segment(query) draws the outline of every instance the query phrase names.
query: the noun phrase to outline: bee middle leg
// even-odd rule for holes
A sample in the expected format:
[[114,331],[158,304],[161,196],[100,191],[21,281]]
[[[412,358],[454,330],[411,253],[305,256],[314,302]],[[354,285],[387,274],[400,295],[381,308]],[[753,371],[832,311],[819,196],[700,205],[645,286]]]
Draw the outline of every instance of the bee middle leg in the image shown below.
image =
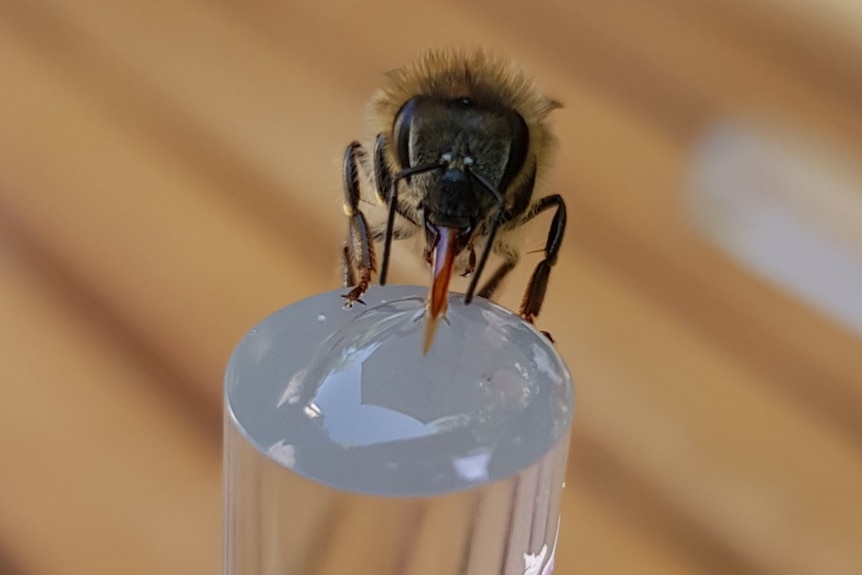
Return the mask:
[[343,167],[344,189],[344,210],[349,218],[348,234],[343,250],[344,279],[345,287],[353,286],[350,292],[342,296],[347,300],[346,305],[350,307],[357,302],[365,304],[361,299],[371,283],[372,275],[376,270],[376,260],[373,239],[366,218],[359,208],[360,192],[358,165],[359,156],[364,153],[360,143],[354,141],[346,148]]
[[505,254],[505,260],[495,271],[493,275],[488,279],[478,293],[478,296],[487,299],[492,299],[493,295],[499,288],[506,276],[517,266],[519,259],[519,254],[514,251],[507,251]]

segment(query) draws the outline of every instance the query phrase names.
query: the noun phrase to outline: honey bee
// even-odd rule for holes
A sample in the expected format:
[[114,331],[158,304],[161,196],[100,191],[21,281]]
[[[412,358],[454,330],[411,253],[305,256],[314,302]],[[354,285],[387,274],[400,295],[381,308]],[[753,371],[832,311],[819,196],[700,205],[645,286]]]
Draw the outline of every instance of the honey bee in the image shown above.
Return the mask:
[[[348,307],[360,301],[377,269],[375,242],[383,242],[383,256],[379,272],[379,284],[386,284],[392,241],[410,238],[423,231],[422,255],[432,271],[424,349],[426,353],[430,348],[439,318],[445,314],[450,280],[453,273],[471,277],[464,301],[468,305],[476,295],[490,299],[519,261],[522,252],[514,232],[543,211],[555,209],[541,260],[536,266],[520,304],[520,316],[533,323],[542,306],[552,266],[556,263],[566,227],[566,205],[559,194],[536,197],[537,178],[544,173],[555,144],[547,116],[561,104],[543,95],[527,75],[507,61],[483,50],[430,50],[408,66],[387,73],[385,85],[370,99],[367,112],[368,139],[363,144],[356,140],[346,147],[343,163],[344,208],[350,223],[343,251],[343,279]],[[492,251],[503,261],[477,292],[478,282]],[[369,225],[359,203],[378,203],[386,212]]]

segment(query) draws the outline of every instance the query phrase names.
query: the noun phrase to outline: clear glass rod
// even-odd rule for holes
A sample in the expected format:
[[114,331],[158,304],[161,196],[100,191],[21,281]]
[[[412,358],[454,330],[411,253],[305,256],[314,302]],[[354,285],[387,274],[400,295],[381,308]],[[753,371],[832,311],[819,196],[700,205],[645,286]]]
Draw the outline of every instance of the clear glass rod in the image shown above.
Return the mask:
[[574,403],[570,373],[548,339],[511,312],[480,298],[465,306],[461,294],[451,294],[446,320],[439,326],[431,352],[423,354],[425,289],[405,286],[373,286],[365,298],[367,305],[344,310],[340,291],[325,293],[296,303],[267,317],[241,340],[230,359],[225,382],[225,575],[550,575],[559,527],[559,509]]

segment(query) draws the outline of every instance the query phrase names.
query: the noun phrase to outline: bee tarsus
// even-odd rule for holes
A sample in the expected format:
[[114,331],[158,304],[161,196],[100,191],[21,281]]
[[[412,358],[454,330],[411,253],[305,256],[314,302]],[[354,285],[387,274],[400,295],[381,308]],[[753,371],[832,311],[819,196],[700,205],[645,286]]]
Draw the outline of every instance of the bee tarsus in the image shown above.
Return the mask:
[[372,275],[376,270],[376,260],[374,244],[366,218],[359,206],[361,196],[358,157],[363,153],[361,143],[354,141],[346,149],[343,162],[344,210],[349,218],[348,233],[344,248],[344,275],[345,287],[356,286],[348,293],[343,296],[347,301],[346,305],[351,308],[354,302],[364,303],[361,299],[371,283]]
[[541,213],[551,208],[557,208],[550,226],[545,248],[545,257],[535,268],[523,297],[521,306],[520,315],[533,324],[535,317],[539,314],[545,295],[552,266],[556,264],[562,244],[566,223],[566,207],[561,195],[555,194],[538,199],[527,211],[520,224],[522,225]]

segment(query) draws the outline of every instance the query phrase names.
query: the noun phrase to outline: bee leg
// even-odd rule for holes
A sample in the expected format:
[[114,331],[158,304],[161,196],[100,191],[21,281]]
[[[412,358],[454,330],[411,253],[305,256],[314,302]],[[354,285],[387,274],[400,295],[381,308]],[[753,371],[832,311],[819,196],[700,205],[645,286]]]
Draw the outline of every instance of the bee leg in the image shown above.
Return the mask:
[[[367,290],[371,282],[371,277],[376,268],[374,248],[365,217],[361,212],[357,211],[351,216],[347,244],[345,248],[347,262],[346,266],[350,268],[345,274],[346,278],[350,280],[354,286],[352,290],[342,296],[347,300],[346,305],[350,307],[357,302],[364,304],[361,298]],[[358,283],[354,273],[354,267],[358,273]]]
[[347,300],[346,305],[350,308],[355,302],[364,303],[361,299],[371,283],[371,277],[376,268],[376,262],[372,237],[365,217],[359,208],[360,192],[358,166],[358,158],[363,152],[361,146],[358,142],[352,142],[345,151],[343,170],[345,199],[344,204],[344,210],[350,219],[347,239],[344,248],[345,281],[354,286],[352,290],[342,296]]
[[[536,177],[535,165],[527,178],[514,192],[514,204],[509,212],[505,213],[502,221],[503,229],[510,230],[523,224],[534,216],[529,210]],[[506,277],[516,266],[520,258],[519,253],[509,246],[499,244],[494,246],[494,251],[504,256],[504,261],[486,282],[478,295],[486,299],[491,299]]]
[[386,138],[384,134],[379,134],[376,139],[373,157],[373,169],[376,191],[378,200],[381,204],[388,205],[390,202],[390,197],[393,186],[393,182],[392,175],[386,162]]
[[[545,248],[545,257],[535,268],[523,297],[520,310],[520,314],[527,322],[534,323],[535,318],[539,313],[545,296],[551,268],[556,263],[563,239],[566,225],[566,211],[565,204],[561,196],[556,194],[540,198],[528,211],[524,221],[529,220],[548,209],[555,207],[556,211],[550,226]],[[549,333],[543,332],[552,340]]]
[[383,240],[383,256],[379,279],[381,285],[385,285],[387,280],[391,249],[391,245],[395,230],[395,215],[398,207],[397,188],[385,160],[386,140],[384,134],[379,134],[376,139],[373,157],[373,165],[374,179],[378,201],[389,207],[385,233]]
[[[466,267],[464,271],[461,275],[461,277],[468,277],[474,273],[476,266],[476,255],[474,247],[472,245],[468,245],[467,249],[469,253],[468,254],[468,262]],[[426,257],[426,261],[431,265],[430,254],[430,249]]]
[[478,296],[487,299],[491,299],[496,291],[500,286],[505,278],[517,265],[519,258],[518,254],[513,252],[506,255],[506,260],[498,267],[494,273],[486,282],[478,293]]
[[351,252],[348,243],[345,243],[343,250],[342,275],[343,273],[342,288],[348,288],[354,286],[356,283],[356,276],[354,266],[352,262]]

